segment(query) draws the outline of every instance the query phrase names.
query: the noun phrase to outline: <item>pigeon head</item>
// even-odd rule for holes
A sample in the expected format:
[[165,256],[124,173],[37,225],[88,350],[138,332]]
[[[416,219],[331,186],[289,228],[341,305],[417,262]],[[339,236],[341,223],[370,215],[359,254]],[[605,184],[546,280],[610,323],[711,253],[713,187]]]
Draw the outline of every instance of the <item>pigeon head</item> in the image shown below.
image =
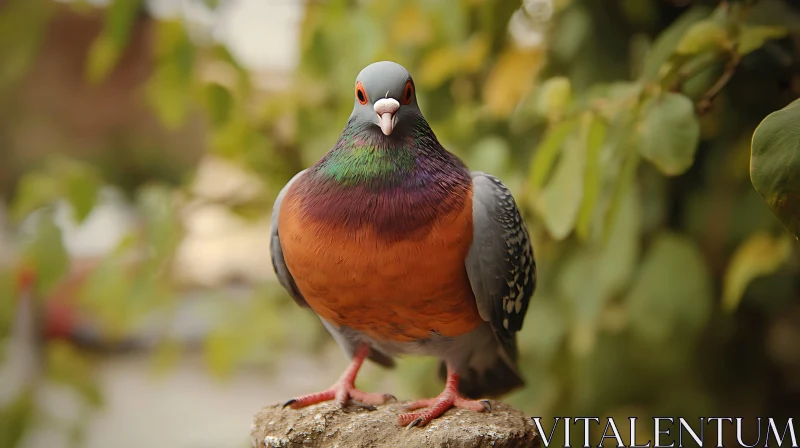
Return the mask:
[[354,107],[351,117],[357,120],[361,126],[382,132],[386,137],[409,128],[414,118],[421,116],[416,97],[414,82],[408,71],[402,65],[389,61],[382,61],[368,65],[357,75],[354,92]]

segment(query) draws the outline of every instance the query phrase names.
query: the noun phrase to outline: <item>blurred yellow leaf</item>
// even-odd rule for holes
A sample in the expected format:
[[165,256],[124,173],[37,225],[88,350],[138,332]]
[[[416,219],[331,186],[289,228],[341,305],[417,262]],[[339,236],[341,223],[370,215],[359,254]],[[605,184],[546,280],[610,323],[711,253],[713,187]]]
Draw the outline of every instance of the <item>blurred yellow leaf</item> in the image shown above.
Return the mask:
[[122,50],[107,36],[101,34],[92,44],[89,50],[86,66],[86,76],[90,83],[98,83],[106,78],[106,77],[112,70],[120,56]]
[[489,50],[488,41],[482,34],[476,34],[469,39],[464,46],[452,46],[444,45],[426,54],[422,62],[416,79],[419,85],[433,89],[439,87],[443,82],[460,74],[466,74],[475,72],[482,66]]
[[737,248],[725,273],[723,291],[723,310],[732,311],[737,308],[750,282],[758,277],[774,273],[785,261],[791,253],[792,247],[792,239],[782,236],[774,238],[765,233],[757,233],[752,235]]
[[726,48],[730,45],[728,34],[724,27],[719,23],[712,20],[702,20],[692,25],[680,40],[677,47],[676,52],[682,55],[691,55],[709,51],[714,51]]
[[788,29],[777,26],[743,26],[739,33],[739,44],[737,50],[740,55],[746,55],[760,48],[769,40],[783,38],[788,34]]
[[475,33],[467,42],[466,46],[463,52],[462,65],[465,71],[472,72],[478,71],[484,64],[490,48],[490,40],[484,33]]
[[431,40],[432,34],[432,25],[429,17],[425,15],[421,12],[418,4],[412,1],[405,2],[398,12],[393,16],[390,34],[392,41],[398,45],[422,45],[427,43]]
[[530,50],[524,50],[512,47],[507,49],[502,53],[493,67],[484,85],[483,98],[485,105],[492,114],[498,117],[506,117],[515,109],[519,101],[532,88],[535,77],[543,66],[544,60],[542,51],[538,49]]
[[459,71],[462,65],[462,55],[458,48],[453,46],[442,46],[428,53],[422,61],[416,81],[422,86],[430,88],[436,88]]
[[572,101],[571,85],[569,79],[561,76],[557,76],[544,81],[539,88],[537,106],[537,110],[539,114],[552,120],[559,119]]

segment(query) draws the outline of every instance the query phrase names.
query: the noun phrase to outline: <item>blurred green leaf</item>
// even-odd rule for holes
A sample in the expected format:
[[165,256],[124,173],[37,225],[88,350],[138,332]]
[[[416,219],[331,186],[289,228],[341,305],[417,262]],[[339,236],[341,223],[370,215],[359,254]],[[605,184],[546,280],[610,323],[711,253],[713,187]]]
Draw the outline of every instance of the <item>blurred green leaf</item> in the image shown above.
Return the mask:
[[[16,309],[16,304],[14,300],[5,299],[7,300],[0,300],[0,335],[9,335],[11,331],[12,322]],[[11,298],[15,296],[17,292],[17,281],[14,277],[10,269],[4,269],[0,268],[0,298]],[[0,338],[0,364],[4,359],[6,345],[1,342],[4,338]]]
[[113,257],[102,261],[99,265],[94,268],[82,286],[78,296],[81,308],[93,316],[95,323],[100,327],[102,336],[112,341],[117,341],[124,337],[131,329],[133,322],[137,316],[131,313],[130,298],[130,292],[132,288],[132,281],[128,272],[121,268],[120,257]]
[[69,258],[63,243],[61,230],[56,225],[52,219],[51,213],[43,213],[37,217],[36,227],[33,233],[24,246],[23,256],[36,272],[36,286],[38,291],[45,293],[51,291],[68,271],[69,263]]
[[472,154],[470,158],[470,166],[479,167],[480,170],[489,173],[502,173],[507,172],[507,168],[512,163],[512,159],[508,142],[504,139],[498,136],[490,135],[477,142],[472,150]]
[[538,293],[535,301],[531,301],[528,310],[524,331],[529,328],[536,328],[536,336],[528,338],[523,337],[519,338],[520,350],[526,353],[531,353],[541,360],[551,360],[557,353],[564,339],[568,326],[555,300],[551,297]]
[[162,185],[148,185],[140,190],[137,195],[137,204],[145,220],[145,236],[148,244],[153,251],[154,260],[159,264],[172,256],[180,238],[181,228],[175,205],[175,196],[172,190]]
[[800,31],[800,13],[792,6],[791,1],[779,0],[759,0],[750,6],[750,10],[745,18],[746,25],[763,26],[781,26],[793,31]]
[[638,260],[639,244],[639,232],[641,224],[641,206],[638,191],[634,189],[628,189],[621,202],[619,212],[612,224],[608,239],[600,244],[590,245],[579,251],[574,252],[567,260],[560,273],[558,283],[559,293],[570,301],[572,312],[579,326],[596,327],[599,315],[607,301],[620,294],[628,283]]
[[36,410],[34,398],[34,389],[28,389],[23,391],[19,391],[18,395],[9,403],[3,403],[4,407],[0,411],[0,446],[11,448],[17,447],[29,428],[33,425]]
[[0,61],[0,99],[16,85],[27,72],[38,55],[38,51],[46,32],[49,21],[56,4],[49,0],[6,0],[0,9]]
[[91,212],[95,204],[98,193],[101,187],[101,183],[97,176],[87,167],[76,164],[66,171],[62,185],[66,199],[72,207],[76,221],[80,224],[86,219]]
[[216,83],[212,83],[205,86],[205,97],[211,120],[213,126],[218,126],[227,122],[231,116],[232,110],[235,105],[235,101],[230,91],[221,85]]
[[753,186],[764,199],[769,207],[782,223],[796,238],[800,238],[800,173],[800,122],[800,98],[782,109],[769,114],[759,125],[753,135],[751,148],[750,175]]
[[559,59],[563,61],[569,61],[576,57],[592,34],[593,21],[589,13],[588,8],[579,2],[573,1],[564,11],[560,13],[557,19],[559,24],[554,30],[553,40],[551,44],[551,52]]
[[141,0],[113,0],[106,9],[103,29],[90,48],[86,63],[86,73],[90,82],[97,83],[103,81],[109,75],[124,52],[130,37],[131,31],[141,7]]
[[578,124],[577,120],[571,120],[559,123],[548,130],[544,137],[535,150],[531,164],[529,178],[531,186],[534,190],[539,190],[547,180],[566,140]]
[[708,269],[701,253],[691,240],[681,235],[670,233],[661,233],[654,239],[643,261],[626,300],[628,307],[630,326],[637,335],[651,341],[665,341],[677,332],[690,333],[698,330],[708,319],[711,309],[712,291]]
[[603,225],[603,240],[608,240],[622,205],[625,198],[635,186],[636,182],[636,176],[640,163],[641,157],[636,153],[626,155],[622,163],[619,174],[614,180],[612,195],[605,214]]
[[89,404],[95,406],[101,406],[103,402],[98,385],[94,378],[90,363],[74,348],[68,342],[56,341],[47,345],[47,356],[48,374],[51,380],[68,385],[76,389]]
[[146,87],[146,98],[161,120],[166,126],[174,128],[183,124],[187,118],[192,97],[193,80],[192,75],[194,69],[195,49],[186,34],[182,24],[177,21],[160,21],[158,25],[155,46],[157,62],[155,70]]
[[744,56],[762,47],[767,41],[784,37],[789,33],[786,28],[775,26],[741,26],[739,33],[739,42],[737,50],[740,55]]
[[583,198],[576,226],[576,234],[583,240],[589,240],[592,221],[595,215],[596,206],[600,195],[601,186],[600,165],[600,149],[606,139],[607,125],[598,115],[591,114],[586,117],[583,124],[586,143],[586,167],[584,175],[584,187]]
[[584,170],[586,159],[584,148],[579,136],[574,136],[566,141],[562,156],[551,179],[542,191],[537,202],[538,207],[546,228],[552,237],[557,240],[565,239],[575,226],[583,195]]
[[63,157],[54,157],[48,161],[44,170],[27,172],[21,179],[12,209],[12,214],[18,222],[31,213],[40,208],[51,204],[59,199],[66,199],[72,207],[76,221],[80,224],[88,216],[95,204],[97,196],[102,184],[96,172],[89,166],[77,161]]
[[732,311],[737,308],[750,282],[758,277],[773,273],[784,263],[791,253],[792,249],[791,239],[781,237],[773,238],[765,233],[755,233],[739,246],[734,253],[725,274],[722,305],[725,310]]
[[643,118],[638,128],[638,144],[641,155],[652,163],[663,173],[669,176],[681,174],[692,165],[700,136],[700,126],[691,100],[681,94],[666,92],[647,101],[643,107]]
[[677,54],[684,55],[693,55],[705,52],[709,52],[722,50],[730,46],[728,34],[726,30],[721,24],[711,20],[702,20],[691,25],[679,42],[676,49]]
[[25,173],[19,181],[18,188],[12,206],[12,215],[15,221],[22,221],[24,218],[37,209],[49,204],[60,196],[63,192],[59,181],[48,174],[34,171],[34,172]]
[[708,7],[704,5],[694,5],[687,11],[682,14],[665,30],[660,33],[647,55],[643,67],[641,79],[647,81],[654,81],[660,76],[662,67],[671,57],[685,34],[695,23],[708,17],[712,10]]

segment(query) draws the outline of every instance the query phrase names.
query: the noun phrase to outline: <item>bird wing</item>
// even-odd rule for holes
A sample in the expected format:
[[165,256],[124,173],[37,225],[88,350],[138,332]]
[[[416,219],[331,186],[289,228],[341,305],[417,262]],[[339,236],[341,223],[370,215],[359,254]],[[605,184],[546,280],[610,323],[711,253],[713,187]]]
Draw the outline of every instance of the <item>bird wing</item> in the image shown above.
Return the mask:
[[271,257],[274,270],[280,283],[290,294],[295,301],[301,306],[308,307],[307,303],[300,292],[293,278],[286,265],[281,245],[279,228],[278,224],[279,220],[279,215],[282,201],[293,182],[305,173],[305,169],[294,176],[282,189],[279,193],[274,203],[272,212],[271,225],[271,243],[270,245]]
[[495,177],[481,172],[472,172],[473,188],[473,218],[474,236],[466,261],[468,277],[482,318],[490,323],[496,336],[513,360],[517,357],[516,344],[514,336],[522,327],[526,311],[536,284],[536,266],[527,228],[511,193],[501,181]]

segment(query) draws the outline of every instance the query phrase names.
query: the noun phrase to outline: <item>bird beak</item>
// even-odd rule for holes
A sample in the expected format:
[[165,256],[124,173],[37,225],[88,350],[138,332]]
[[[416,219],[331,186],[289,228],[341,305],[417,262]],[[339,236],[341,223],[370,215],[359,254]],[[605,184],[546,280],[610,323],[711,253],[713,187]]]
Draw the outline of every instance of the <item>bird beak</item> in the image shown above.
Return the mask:
[[384,134],[388,136],[391,134],[396,124],[396,113],[400,106],[399,102],[392,98],[383,98],[374,103],[374,109],[378,117],[378,124]]

